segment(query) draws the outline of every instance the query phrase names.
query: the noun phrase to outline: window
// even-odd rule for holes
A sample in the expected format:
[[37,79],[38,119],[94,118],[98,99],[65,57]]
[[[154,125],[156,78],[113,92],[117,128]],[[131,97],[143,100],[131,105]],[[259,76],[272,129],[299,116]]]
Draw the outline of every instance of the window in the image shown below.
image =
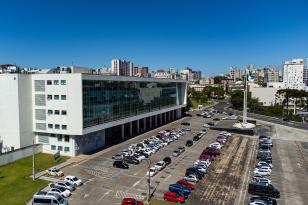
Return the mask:
[[52,115],[53,114],[53,110],[48,110],[47,114],[48,112],[48,115]]
[[69,152],[70,150],[70,148],[69,147],[65,147],[64,150],[65,152]]
[[62,151],[63,149],[63,147],[62,146],[58,146],[58,151]]
[[59,95],[54,95],[54,100],[59,100]]
[[45,90],[45,81],[43,80],[36,80],[34,81],[35,85],[35,91],[38,92],[44,92]]
[[68,135],[66,135],[65,134],[64,139],[65,142],[69,142],[70,139]]
[[51,145],[51,150],[56,150],[56,146],[55,145]]
[[60,125],[59,124],[55,124],[55,129],[60,129]]
[[57,139],[58,141],[62,141],[63,137],[60,133],[58,136],[57,134]]
[[50,137],[55,137],[57,135],[54,134],[50,134]]
[[66,80],[61,80],[61,85],[66,85]]
[[59,85],[59,81],[58,80],[54,80],[54,85]]
[[52,85],[52,81],[51,80],[47,80],[47,85]]
[[66,110],[62,110],[61,113],[63,115],[67,115],[67,111]]
[[52,95],[47,95],[47,100],[52,100]]
[[59,115],[60,113],[60,111],[58,110],[56,110],[54,111],[55,115]]
[[67,125],[62,125],[62,130],[66,130],[67,129]]
[[66,100],[66,95],[61,95],[61,100]]
[[48,124],[48,128],[51,129],[53,129],[53,124]]

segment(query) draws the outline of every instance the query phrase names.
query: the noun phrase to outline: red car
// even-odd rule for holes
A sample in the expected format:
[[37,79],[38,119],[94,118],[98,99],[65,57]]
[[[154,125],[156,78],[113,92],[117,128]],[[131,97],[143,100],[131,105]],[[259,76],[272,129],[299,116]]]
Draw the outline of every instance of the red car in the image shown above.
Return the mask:
[[207,159],[211,161],[212,163],[214,160],[215,159],[211,156],[206,154],[202,154],[199,156],[199,160],[203,159]]
[[165,192],[163,197],[165,201],[166,200],[171,202],[180,203],[184,203],[185,201],[185,197],[182,195],[176,194],[178,193],[167,191],[169,192]]
[[225,144],[225,140],[221,138],[218,138],[215,140],[221,144]]
[[143,205],[145,204],[141,201],[139,201],[133,198],[124,198],[122,201],[121,205]]
[[220,150],[212,147],[208,147],[202,151],[206,153],[207,151],[214,152],[216,156],[217,155],[220,155]]
[[181,179],[183,180],[180,180],[175,183],[180,184],[183,186],[192,190],[194,190],[195,186],[194,188],[194,185],[190,183],[185,180]]

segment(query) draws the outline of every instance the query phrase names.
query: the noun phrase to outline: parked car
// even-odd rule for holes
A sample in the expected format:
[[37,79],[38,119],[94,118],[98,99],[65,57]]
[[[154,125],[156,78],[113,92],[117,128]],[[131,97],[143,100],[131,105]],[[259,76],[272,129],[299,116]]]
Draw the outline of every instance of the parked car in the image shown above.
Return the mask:
[[181,204],[185,202],[185,197],[183,195],[173,192],[167,191],[169,192],[165,192],[163,198],[163,199],[168,201],[177,203],[181,203]]
[[263,196],[253,196],[255,197],[250,197],[249,202],[249,203],[256,202],[263,202],[267,205],[277,205],[277,201],[276,200],[269,197]]
[[186,122],[182,122],[181,125],[188,126],[190,126],[190,123]]
[[190,189],[193,190],[195,189],[195,186],[194,185],[190,183],[185,180],[181,179],[183,180],[179,180],[175,183],[180,184],[183,186],[185,186],[185,187]]
[[252,182],[261,183],[267,184],[271,184],[271,180],[265,177],[253,177]]
[[65,187],[59,186],[55,186],[51,188],[50,191],[55,192],[61,193],[59,194],[64,197],[65,197],[65,198],[70,196],[71,194],[71,192],[67,189]]
[[71,192],[75,190],[76,189],[74,185],[75,184],[70,183],[72,182],[62,181],[58,181],[55,183],[49,183],[49,187],[53,188],[53,187],[57,186],[61,186],[65,188],[66,189],[67,189]]
[[176,157],[180,155],[180,151],[177,149],[173,151],[172,156]]
[[49,176],[53,176],[60,177],[64,176],[63,170],[62,172],[60,169],[53,167],[54,168],[50,168],[45,171],[46,175]]
[[186,197],[191,193],[191,189],[187,188],[180,184],[170,184],[169,187],[169,191],[182,194]]
[[179,153],[183,153],[185,151],[185,147],[181,147],[183,146],[179,147],[178,146],[178,150],[181,152]]
[[40,192],[36,192],[33,196],[32,204],[35,205],[41,205],[42,203],[42,201],[49,205],[68,205],[68,204],[67,200],[64,199],[59,192],[49,192],[51,193],[44,191],[38,191]]
[[145,204],[141,201],[139,201],[133,198],[124,198],[121,203],[121,205],[143,205]]
[[169,165],[172,161],[170,157],[166,157],[162,160],[167,164],[165,165]]
[[254,183],[249,183],[248,189],[248,193],[256,195],[272,197],[276,198],[280,198],[280,193],[274,186],[270,184]]
[[154,166],[155,167],[151,167],[147,173],[148,176],[149,174],[151,178],[152,177],[157,174],[158,171],[156,167]]
[[64,180],[67,181],[71,182],[72,183],[76,186],[81,186],[83,184],[82,180],[76,177],[76,176],[69,175],[65,177]]
[[123,161],[130,164],[135,164],[135,165],[140,163],[141,162],[134,157],[132,156],[128,156],[124,157],[124,160]]
[[116,168],[129,169],[129,165],[123,161],[114,161],[113,166],[114,167]]
[[160,161],[158,162],[154,165],[158,170],[159,171],[163,170],[166,166],[166,163],[164,161]]
[[199,181],[199,180],[196,176],[196,175],[191,174],[186,176],[183,178],[183,179],[189,182],[194,182],[195,183]]
[[113,156],[112,155],[112,159],[117,160],[122,160],[123,159],[123,155],[121,154],[117,154]]
[[254,175],[255,174],[263,176],[269,176],[270,174],[270,172],[266,170],[260,169],[255,169],[254,171]]
[[186,142],[186,146],[189,147],[193,145],[193,141],[191,140],[187,140]]

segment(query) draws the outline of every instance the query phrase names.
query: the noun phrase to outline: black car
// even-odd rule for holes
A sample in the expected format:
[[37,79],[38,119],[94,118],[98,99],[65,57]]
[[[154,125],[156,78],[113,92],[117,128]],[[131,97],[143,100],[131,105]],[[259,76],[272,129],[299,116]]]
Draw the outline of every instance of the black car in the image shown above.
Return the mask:
[[201,179],[204,175],[204,173],[200,171],[196,168],[194,167],[189,167],[191,168],[187,168],[186,171],[186,175],[188,175],[192,173],[199,176],[197,177]]
[[136,151],[137,154],[145,156],[145,158],[148,158],[149,156],[149,154],[148,154],[143,151]]
[[215,126],[215,123],[211,122],[208,122],[210,123],[206,123],[211,126]]
[[193,141],[191,140],[187,140],[186,142],[186,146],[189,147],[193,145]]
[[261,139],[267,138],[265,139],[270,139],[270,137],[264,135],[260,135],[259,137],[259,141]]
[[201,138],[200,135],[196,135],[193,137],[193,141],[197,141]]
[[190,123],[186,122],[182,122],[181,125],[190,126]]
[[162,160],[167,164],[165,165],[169,165],[172,161],[170,157],[166,157]]
[[125,169],[129,169],[129,165],[126,163],[122,161],[114,161],[113,166],[113,167]]
[[280,198],[280,192],[271,184],[266,184],[258,183],[252,182],[254,183],[249,183],[248,189],[248,193],[256,195],[272,197],[276,198]]
[[135,158],[131,156],[128,156],[124,158],[124,160],[126,163],[133,164],[139,164],[140,162]]
[[197,180],[201,180],[203,176],[204,175],[202,175],[199,173],[195,171],[191,170],[190,171],[186,171],[185,176],[194,175],[199,179]]

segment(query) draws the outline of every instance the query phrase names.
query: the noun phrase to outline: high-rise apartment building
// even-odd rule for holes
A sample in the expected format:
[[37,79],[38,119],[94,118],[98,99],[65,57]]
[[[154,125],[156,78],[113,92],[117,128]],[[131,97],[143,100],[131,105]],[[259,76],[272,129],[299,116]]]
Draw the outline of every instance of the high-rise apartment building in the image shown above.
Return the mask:
[[232,81],[242,80],[242,77],[244,74],[243,70],[232,67],[230,67],[229,72],[230,77],[234,80]]
[[283,81],[284,85],[286,88],[295,89],[304,89],[303,76],[304,78],[304,63],[303,59],[294,59],[291,61],[285,61],[285,62],[283,66]]
[[308,86],[308,68],[306,67],[303,71],[303,83],[306,85],[304,86]]
[[272,68],[264,68],[264,83],[273,82],[279,82],[279,71]]
[[111,71],[117,75],[120,76],[133,76],[133,63],[129,61],[118,59],[113,59],[111,62]]

